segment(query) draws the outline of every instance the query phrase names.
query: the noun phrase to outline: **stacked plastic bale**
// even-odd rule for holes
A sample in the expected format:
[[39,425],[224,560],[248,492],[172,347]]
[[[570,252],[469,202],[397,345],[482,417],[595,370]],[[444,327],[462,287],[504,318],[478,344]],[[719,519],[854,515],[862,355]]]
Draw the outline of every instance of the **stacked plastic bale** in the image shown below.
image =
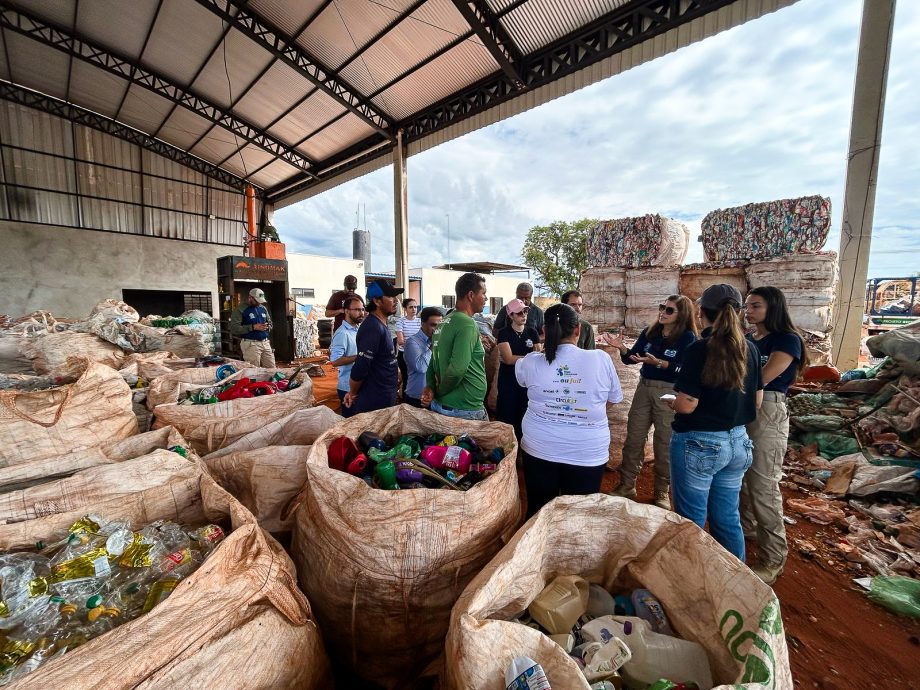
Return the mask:
[[621,326],[625,323],[626,307],[626,270],[622,268],[595,267],[589,269],[582,274],[579,286],[584,302],[583,317],[602,331],[608,328]]
[[804,332],[812,364],[829,363],[830,333],[832,329],[834,303],[838,278],[838,265],[836,252],[823,252],[813,254],[796,254],[776,257],[751,263],[747,270],[747,276],[750,287],[773,286],[783,291],[793,323]]
[[685,265],[680,268],[679,293],[694,301],[698,299],[709,286],[720,283],[729,284],[735,287],[745,296],[749,289],[746,272],[748,265],[747,261],[736,260],[724,262],[709,262]]
[[625,324],[628,332],[636,334],[652,323],[658,316],[658,305],[664,303],[669,295],[678,294],[680,269],[676,267],[656,267],[626,270],[627,307]]
[[713,211],[705,216],[701,225],[705,257],[708,262],[760,259],[795,254],[806,254],[819,252],[826,242],[830,227],[831,202],[828,198],[816,196],[752,203],[737,207]]
[[[645,286],[642,278],[633,281],[638,288],[635,299],[631,300],[629,274],[651,272],[658,276],[662,270],[676,272],[688,249],[689,231],[684,224],[656,213],[642,216],[602,221],[589,231],[587,241],[588,264],[592,267],[582,275],[581,288],[586,306],[586,318],[601,328],[621,326],[634,327],[640,323],[644,326],[661,295],[650,294],[651,285]],[[677,288],[675,277],[673,291],[662,295],[672,294]]]

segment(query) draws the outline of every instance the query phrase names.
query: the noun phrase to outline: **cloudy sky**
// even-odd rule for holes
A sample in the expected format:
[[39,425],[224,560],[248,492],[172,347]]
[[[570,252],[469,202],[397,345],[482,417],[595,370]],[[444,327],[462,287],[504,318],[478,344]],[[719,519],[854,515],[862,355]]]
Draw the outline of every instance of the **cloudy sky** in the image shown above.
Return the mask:
[[[612,218],[658,212],[684,221],[692,230],[687,262],[702,261],[702,246],[696,241],[702,217],[711,210],[757,201],[820,194],[831,197],[833,208],[832,230],[826,249],[838,247],[856,55],[862,0],[803,0],[799,3],[408,159],[411,266],[430,266],[447,262],[446,214],[450,214],[450,261],[519,261],[523,240],[529,227],[585,217]],[[920,72],[920,1],[898,3],[879,171],[870,276],[908,275],[920,270],[920,120],[916,75]],[[390,166],[277,212],[274,221],[291,251],[350,257],[356,206],[366,205],[367,226],[372,232],[374,270],[393,270],[392,170]]]

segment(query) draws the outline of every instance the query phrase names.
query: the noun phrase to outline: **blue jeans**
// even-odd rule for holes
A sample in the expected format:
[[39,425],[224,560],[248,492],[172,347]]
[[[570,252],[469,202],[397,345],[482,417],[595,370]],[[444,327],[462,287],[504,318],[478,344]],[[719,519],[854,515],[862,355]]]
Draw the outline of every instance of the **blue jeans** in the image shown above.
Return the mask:
[[726,432],[699,432],[673,433],[670,443],[671,483],[675,511],[703,528],[708,518],[710,533],[724,548],[744,562],[745,548],[739,512],[739,496],[744,474],[752,463],[752,444],[743,425]]
[[440,414],[451,417],[479,421],[488,421],[488,415],[484,407],[477,410],[462,410],[444,407],[436,400],[432,400],[430,407],[431,410]]

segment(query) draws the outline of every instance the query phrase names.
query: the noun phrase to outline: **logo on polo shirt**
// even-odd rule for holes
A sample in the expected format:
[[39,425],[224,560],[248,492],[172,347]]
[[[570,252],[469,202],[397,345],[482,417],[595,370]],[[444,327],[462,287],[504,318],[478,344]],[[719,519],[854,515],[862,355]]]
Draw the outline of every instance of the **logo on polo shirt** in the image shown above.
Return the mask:
[[768,363],[769,356],[765,355],[761,355],[760,359],[762,367],[763,366],[764,366]]
[[668,349],[663,352],[665,357],[671,358],[676,357],[677,353],[677,350],[673,349]]

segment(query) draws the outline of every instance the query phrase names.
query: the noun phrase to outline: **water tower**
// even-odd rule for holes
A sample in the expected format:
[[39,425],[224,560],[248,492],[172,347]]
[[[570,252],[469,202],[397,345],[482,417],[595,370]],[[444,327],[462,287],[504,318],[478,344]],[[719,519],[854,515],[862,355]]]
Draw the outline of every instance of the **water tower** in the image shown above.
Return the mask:
[[363,261],[365,274],[371,272],[371,233],[367,230],[355,229],[353,232],[353,259]]

